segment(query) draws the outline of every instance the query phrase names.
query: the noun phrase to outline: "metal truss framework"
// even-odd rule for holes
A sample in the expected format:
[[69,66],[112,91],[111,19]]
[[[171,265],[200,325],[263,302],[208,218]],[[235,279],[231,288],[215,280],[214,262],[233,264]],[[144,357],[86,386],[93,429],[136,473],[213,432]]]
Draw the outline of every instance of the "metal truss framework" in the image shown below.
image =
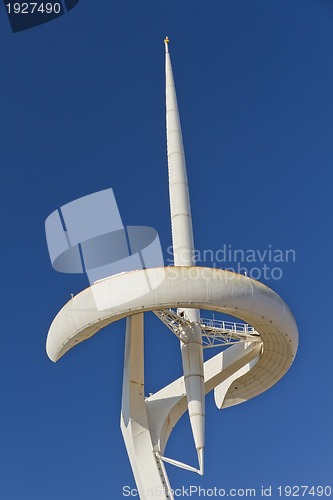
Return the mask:
[[[240,323],[221,320],[200,318],[200,322],[195,324],[200,328],[202,335],[202,344],[204,349],[216,347],[227,346],[239,342],[261,342],[259,333],[255,331],[253,327],[245,323]],[[194,323],[190,321],[185,312],[181,311],[177,312],[171,309],[161,309],[154,312],[157,317],[178,337],[180,341],[186,344],[188,341],[188,336],[186,332],[187,327],[193,327]]]

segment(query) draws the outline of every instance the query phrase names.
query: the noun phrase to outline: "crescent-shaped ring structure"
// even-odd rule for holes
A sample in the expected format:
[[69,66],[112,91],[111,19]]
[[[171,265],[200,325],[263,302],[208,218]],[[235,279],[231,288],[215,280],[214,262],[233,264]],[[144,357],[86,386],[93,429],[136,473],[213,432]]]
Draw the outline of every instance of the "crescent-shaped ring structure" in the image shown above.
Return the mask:
[[[125,317],[156,310],[178,308],[195,308],[233,315],[251,325],[260,336],[261,350],[260,360],[252,370],[237,381],[237,389],[229,388],[222,407],[232,406],[258,395],[271,387],[286,373],[292,363],[297,350],[298,340],[298,332],[294,318],[285,302],[272,290],[258,281],[242,275],[214,268],[198,267],[167,267],[152,269],[140,270],[109,277],[84,290],[74,297],[63,307],[55,318],[49,330],[47,341],[47,353],[51,360],[56,361],[74,346],[92,336],[106,326]],[[161,281],[158,286],[128,301],[128,291],[132,289],[139,290],[143,282],[152,283]],[[104,309],[100,311],[96,305],[99,296],[103,297]]]

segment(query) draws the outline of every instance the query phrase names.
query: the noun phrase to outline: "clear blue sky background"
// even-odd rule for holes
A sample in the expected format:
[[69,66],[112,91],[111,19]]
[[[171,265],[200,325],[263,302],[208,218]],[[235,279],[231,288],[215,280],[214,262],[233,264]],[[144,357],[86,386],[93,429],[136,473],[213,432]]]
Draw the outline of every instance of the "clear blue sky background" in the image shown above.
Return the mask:
[[[332,362],[331,333],[332,287],[333,36],[333,2],[326,0],[187,0],[163,2],[154,0],[101,1],[81,0],[77,7],[59,19],[29,31],[12,34],[3,4],[0,8],[0,32],[1,102],[0,106],[1,228],[1,276],[2,286],[0,350],[0,500],[105,500],[122,498],[122,485],[135,485],[119,429],[125,322],[117,323],[71,351],[55,365],[45,355],[45,341],[50,322],[71,295],[88,286],[85,277],[57,273],[51,268],[44,235],[44,220],[56,208],[83,195],[113,187],[125,225],[150,225],[158,230],[164,251],[171,243],[168,200],[165,134],[164,35],[169,36],[185,141],[197,248],[217,251],[225,244],[244,249],[295,249],[297,262],[283,264],[283,279],[266,281],[292,308],[300,330],[300,347],[295,363],[286,376],[268,392],[240,406],[218,412],[211,396],[207,398],[207,436],[206,473],[203,478],[168,466],[172,486],[199,484],[204,487],[257,487],[282,484],[332,484]],[[152,392],[182,373],[177,339],[148,315],[147,320],[147,392]],[[184,416],[170,439],[167,455],[196,464],[187,420]]]

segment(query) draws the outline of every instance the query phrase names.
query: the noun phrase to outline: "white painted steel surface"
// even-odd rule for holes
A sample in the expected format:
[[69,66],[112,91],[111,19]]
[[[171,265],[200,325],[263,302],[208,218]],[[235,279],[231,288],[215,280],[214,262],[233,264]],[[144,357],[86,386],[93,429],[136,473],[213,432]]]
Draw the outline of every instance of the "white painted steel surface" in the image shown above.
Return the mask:
[[169,185],[170,206],[171,214],[172,237],[174,256],[174,264],[187,266],[195,265],[193,258],[194,242],[188,182],[180,120],[177,100],[170,55],[168,49],[168,43],[165,41],[166,55],[165,65],[166,79],[166,118]]
[[121,429],[132,468],[140,498],[146,498],[148,490],[161,491],[165,488],[171,490],[168,479],[163,465],[156,456],[149,429],[148,417],[145,399],[144,376],[144,314],[140,313],[127,318],[123,384],[121,419]]
[[[169,185],[175,267],[156,268],[122,273],[100,280],[71,299],[60,311],[52,323],[47,338],[47,354],[54,363],[76,345],[91,337],[107,325],[126,317],[127,321],[122,400],[121,428],[141,499],[173,499],[164,463],[166,461],[195,472],[203,473],[204,425],[205,418],[204,395],[214,389],[216,406],[220,409],[242,403],[266,391],[284,375],[294,360],[298,343],[298,331],[293,315],[280,297],[268,287],[246,276],[217,269],[196,267],[192,259],[194,245],[188,185],[180,122],[167,39],[166,42],[166,100]],[[182,323],[185,342],[181,342],[184,375],[149,397],[145,397],[144,370],[144,312],[176,309],[185,313],[187,320]],[[202,348],[202,329],[218,329],[215,323],[201,326],[199,309],[211,310],[234,316],[249,324],[255,330],[245,329],[255,335],[260,334],[255,340],[249,335],[246,341],[237,343],[203,363]],[[166,445],[173,428],[187,409],[189,413],[199,461],[199,470],[164,456]],[[228,329],[224,322],[222,328]]]

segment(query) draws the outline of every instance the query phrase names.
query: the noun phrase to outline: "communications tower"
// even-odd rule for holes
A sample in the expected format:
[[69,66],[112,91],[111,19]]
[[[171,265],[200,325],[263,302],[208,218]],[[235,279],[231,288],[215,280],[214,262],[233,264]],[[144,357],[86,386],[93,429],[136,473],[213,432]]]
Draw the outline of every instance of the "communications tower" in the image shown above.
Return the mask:
[[[213,390],[218,410],[245,402],[270,388],[286,373],[293,361],[297,350],[298,332],[294,318],[288,307],[276,293],[263,284],[246,276],[214,268],[195,267],[193,233],[188,182],[180,121],[169,49],[169,39],[165,38],[166,73],[166,110],[169,186],[174,267],[157,267],[118,273],[99,280],[70,300],[60,311],[51,325],[47,340],[47,353],[54,363],[71,348],[90,337],[109,324],[126,317],[126,338],[121,415],[121,429],[139,493],[141,499],[173,499],[165,464],[166,463],[203,475],[204,470],[205,424],[205,395]],[[184,375],[152,395],[146,396],[144,374],[144,315],[152,311],[179,339]],[[188,410],[198,464],[187,465],[167,456],[166,447],[170,434],[180,418]],[[239,320],[234,322],[203,318],[199,311],[212,311],[233,316]],[[204,361],[202,350],[214,347],[225,347],[211,359]]]

